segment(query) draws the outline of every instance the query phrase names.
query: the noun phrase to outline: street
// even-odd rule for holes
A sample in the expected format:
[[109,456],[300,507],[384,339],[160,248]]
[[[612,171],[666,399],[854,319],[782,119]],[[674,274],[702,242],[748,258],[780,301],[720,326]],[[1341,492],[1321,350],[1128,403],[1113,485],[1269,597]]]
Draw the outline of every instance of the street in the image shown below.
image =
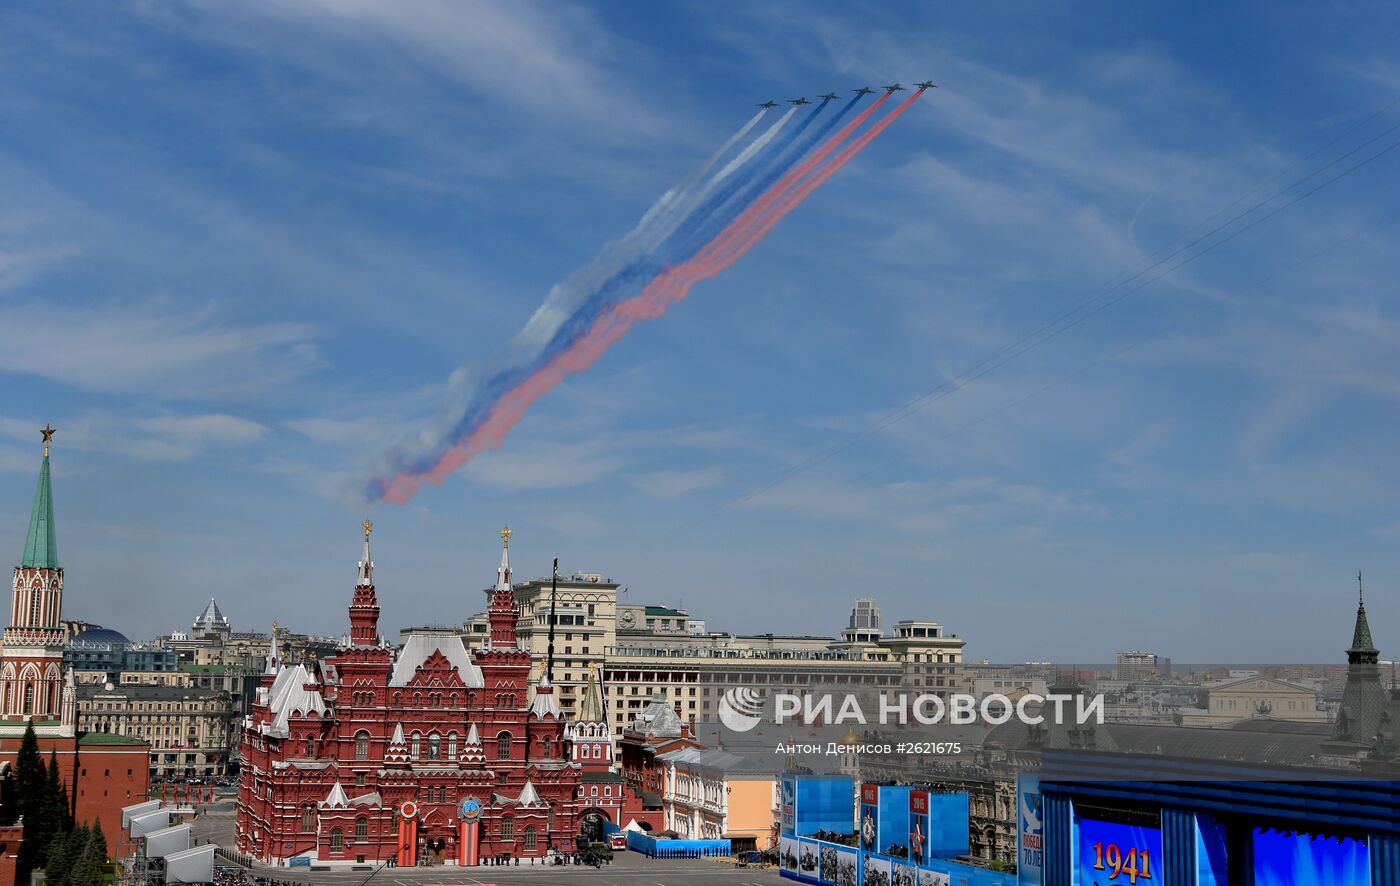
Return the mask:
[[[755,867],[737,868],[730,862],[708,859],[680,860],[649,859],[634,852],[616,851],[613,862],[598,869],[587,866],[481,866],[464,870],[453,866],[320,871],[291,868],[255,868],[252,873],[271,881],[349,886],[366,883],[376,886],[428,886],[432,884],[455,886],[520,883],[535,886],[564,886],[584,882],[598,886],[705,886],[712,883],[730,886],[775,886],[781,881],[776,869]],[[234,806],[226,800],[208,808],[192,821],[192,836],[197,844],[212,842],[232,848],[234,833]]]

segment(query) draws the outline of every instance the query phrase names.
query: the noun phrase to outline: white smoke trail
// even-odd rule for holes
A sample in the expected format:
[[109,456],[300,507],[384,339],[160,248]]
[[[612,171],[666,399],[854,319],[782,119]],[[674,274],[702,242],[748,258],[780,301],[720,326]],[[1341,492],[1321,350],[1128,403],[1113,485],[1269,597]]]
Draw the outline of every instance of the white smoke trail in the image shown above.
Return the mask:
[[487,360],[461,366],[449,376],[445,415],[420,434],[420,445],[434,446],[445,428],[453,427],[470,405],[474,393],[485,378],[531,363],[587,298],[630,263],[651,252],[671,234],[719,181],[752,157],[762,145],[770,141],[792,115],[793,108],[698,190],[697,186],[730,151],[751,132],[767,112],[760,109],[701,164],[657,200],[628,233],[604,246],[596,256],[553,287],[523,327],[510,339],[503,352]]

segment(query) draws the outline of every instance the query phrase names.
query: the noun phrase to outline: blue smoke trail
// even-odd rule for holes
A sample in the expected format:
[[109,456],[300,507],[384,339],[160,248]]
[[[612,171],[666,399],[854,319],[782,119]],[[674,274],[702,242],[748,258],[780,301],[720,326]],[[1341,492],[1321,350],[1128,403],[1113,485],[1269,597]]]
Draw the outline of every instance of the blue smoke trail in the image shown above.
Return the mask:
[[[815,122],[826,103],[814,108],[791,133],[774,138],[796,109],[792,109],[736,157],[695,195],[694,208],[681,209],[681,188],[674,200],[659,199],[643,220],[679,214],[660,243],[654,244],[655,226],[645,238],[657,247],[632,259],[593,288],[565,317],[536,322],[554,299],[554,291],[516,338],[522,338],[528,329],[543,332],[553,327],[546,343],[530,348],[534,353],[477,380],[473,386],[453,384],[460,410],[434,440],[420,440],[421,451],[415,458],[400,450],[388,456],[395,469],[378,473],[423,473],[435,463],[441,441],[457,441],[481,426],[500,397],[534,373],[544,361],[572,345],[605,310],[638,291],[670,265],[693,254],[707,240],[737,217],[743,208],[811,150],[859,100],[857,96],[792,150],[788,151]],[[719,156],[757,122],[758,114],[703,167],[711,169]],[[375,499],[385,491],[372,481],[366,492]],[[734,173],[739,170],[719,193],[709,194],[720,181]],[[691,187],[697,177],[692,175],[685,184]],[[583,275],[574,274],[570,282]]]
[[[814,108],[793,130],[774,142],[770,151],[766,152],[767,165],[753,164],[744,172],[736,176],[722,188],[705,198],[666,242],[668,259],[674,262],[682,260],[690,254],[676,247],[696,241],[696,232],[711,223],[722,209],[729,209],[728,219],[732,219],[753,196],[748,186],[763,169],[773,167],[783,159],[784,153],[797,139],[821,114],[825,106],[824,102]],[[739,193],[744,193],[745,199],[731,206],[726,206]],[[799,154],[805,154],[811,144],[805,144]],[[703,238],[700,243],[707,242],[709,238]],[[721,223],[715,230],[724,228]],[[790,164],[794,158],[788,158]]]
[[[670,247],[669,255],[687,258],[727,226],[751,202],[766,191],[823,140],[835,127],[861,100],[863,96],[857,95],[830,117],[788,157],[782,158],[785,162],[773,163],[763,169],[755,168],[745,181],[743,191],[735,201],[732,213],[707,215],[699,210],[690,217],[695,222],[683,241],[678,240],[682,234],[677,233],[676,242],[663,245]],[[815,119],[822,107],[818,107],[804,122],[792,140]]]

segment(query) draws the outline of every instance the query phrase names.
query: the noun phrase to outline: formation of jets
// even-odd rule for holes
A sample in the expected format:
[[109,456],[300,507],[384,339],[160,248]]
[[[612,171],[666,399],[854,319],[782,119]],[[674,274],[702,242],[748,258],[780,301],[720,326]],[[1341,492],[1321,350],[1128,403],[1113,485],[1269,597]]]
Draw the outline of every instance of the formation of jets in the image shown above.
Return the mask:
[[[906,91],[905,87],[900,82],[882,87],[886,93],[891,94],[898,91]],[[875,90],[868,86],[851,90],[857,97],[872,94]],[[916,83],[916,88],[923,90],[939,87],[930,80]],[[837,99],[838,95],[834,92],[818,95],[823,104]],[[804,97],[787,101],[795,107],[812,103]],[[777,102],[771,100],[760,104],[756,106],[763,109],[771,109],[778,106]]]

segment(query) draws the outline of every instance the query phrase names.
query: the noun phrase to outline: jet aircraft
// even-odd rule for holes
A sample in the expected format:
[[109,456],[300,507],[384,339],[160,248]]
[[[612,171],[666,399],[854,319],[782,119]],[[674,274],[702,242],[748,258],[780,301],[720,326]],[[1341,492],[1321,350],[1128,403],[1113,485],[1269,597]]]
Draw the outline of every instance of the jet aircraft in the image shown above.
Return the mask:
[[757,104],[757,107],[764,109],[769,109],[777,107],[777,103],[771,100],[766,102]]
[[797,98],[799,99],[788,100],[790,104],[791,104],[795,107],[812,103],[804,97]]
[[895,84],[882,87],[888,92],[891,93],[898,91],[903,91],[906,89],[900,84],[895,82]]
[[925,81],[915,84],[920,89],[938,88],[936,84],[931,81]]

